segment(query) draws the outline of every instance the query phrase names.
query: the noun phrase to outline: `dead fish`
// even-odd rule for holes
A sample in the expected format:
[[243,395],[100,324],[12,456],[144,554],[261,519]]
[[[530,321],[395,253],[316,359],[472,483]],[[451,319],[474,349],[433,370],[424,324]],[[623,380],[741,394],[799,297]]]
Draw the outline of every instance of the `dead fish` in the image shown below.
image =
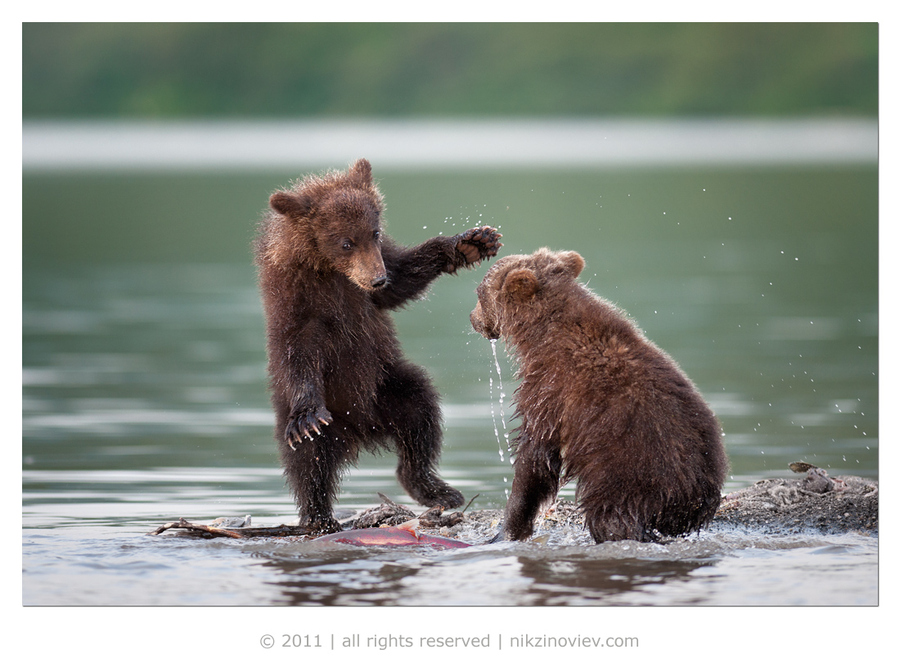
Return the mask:
[[470,544],[454,539],[435,535],[421,534],[408,527],[400,526],[371,528],[348,530],[319,537],[315,541],[329,541],[359,546],[405,546],[428,545],[446,548],[458,548],[469,547]]

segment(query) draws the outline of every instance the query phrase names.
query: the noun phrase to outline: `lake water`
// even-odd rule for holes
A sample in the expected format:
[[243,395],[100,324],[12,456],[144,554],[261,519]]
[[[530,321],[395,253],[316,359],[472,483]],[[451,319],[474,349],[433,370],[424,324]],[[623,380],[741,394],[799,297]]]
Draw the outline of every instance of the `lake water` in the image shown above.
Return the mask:
[[[165,522],[251,514],[255,525],[287,523],[296,515],[280,474],[266,389],[263,321],[249,249],[256,220],[270,192],[298,175],[287,171],[26,171],[23,178],[22,601],[25,605],[369,605],[558,606],[875,605],[879,603],[878,535],[767,534],[745,530],[710,530],[668,545],[550,540],[452,550],[324,548],[282,541],[203,540],[145,534]],[[879,477],[878,175],[874,165],[597,167],[383,170],[372,161],[386,199],[389,234],[403,244],[485,223],[503,232],[504,255],[546,247],[578,250],[587,261],[582,281],[626,310],[691,376],[720,418],[732,467],[727,492],[766,477],[790,475],[787,463],[802,459],[839,474]],[[443,397],[446,439],[440,473],[481,508],[502,508],[512,479],[503,433],[513,426],[509,404],[516,382],[501,343],[498,374],[490,343],[473,333],[467,318],[484,268],[439,279],[428,298],[395,315],[408,357],[428,369]],[[378,491],[403,504],[412,503],[393,478],[394,457],[365,457],[344,479],[339,508],[353,510],[376,504]],[[321,637],[316,655],[341,648],[347,630],[340,616],[319,610],[300,625],[268,624],[266,615],[230,634],[243,647],[256,647],[262,635],[311,634]],[[482,629],[464,630],[456,612],[427,622],[415,611],[400,611],[397,622],[425,635],[491,635],[494,649],[519,633],[495,625],[501,611],[477,611],[465,621]],[[621,618],[604,611],[599,632],[628,637],[659,618],[625,610]],[[391,634],[371,611],[354,632],[376,637]],[[557,635],[558,616],[542,611],[535,634]],[[221,631],[189,618],[209,638]],[[717,619],[699,609],[696,619]]]

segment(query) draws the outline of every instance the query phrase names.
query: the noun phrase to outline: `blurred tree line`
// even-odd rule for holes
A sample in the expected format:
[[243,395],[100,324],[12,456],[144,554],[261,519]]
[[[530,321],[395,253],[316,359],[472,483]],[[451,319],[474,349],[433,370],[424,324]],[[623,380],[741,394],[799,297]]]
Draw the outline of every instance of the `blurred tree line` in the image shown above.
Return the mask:
[[878,25],[873,23],[815,24],[514,24],[391,24],[387,23],[245,24],[83,24],[28,23],[23,25],[23,117],[28,118],[100,118],[448,116],[505,116],[800,115],[827,114],[878,115]]

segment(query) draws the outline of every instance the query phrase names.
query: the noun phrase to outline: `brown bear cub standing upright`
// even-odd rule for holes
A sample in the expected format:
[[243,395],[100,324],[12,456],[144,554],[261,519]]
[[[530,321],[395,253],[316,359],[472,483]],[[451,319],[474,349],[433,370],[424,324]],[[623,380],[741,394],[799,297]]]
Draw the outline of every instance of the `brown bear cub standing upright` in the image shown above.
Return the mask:
[[513,489],[507,504],[503,531],[507,539],[523,540],[531,536],[538,511],[556,496],[561,480],[578,479],[576,495],[594,541],[630,539],[649,542],[661,535],[678,535],[698,530],[713,519],[728,467],[717,420],[694,386],[669,356],[645,338],[631,320],[576,280],[585,262],[576,252],[552,252],[543,248],[534,254],[507,256],[494,264],[477,289],[478,302],[470,317],[474,329],[489,339],[503,338],[516,356],[521,383],[516,393],[517,414],[522,420],[516,436]]
[[451,237],[438,236],[412,248],[400,247],[383,234],[383,198],[373,183],[370,163],[362,158],[347,171],[311,176],[270,197],[271,210],[262,223],[256,245],[256,259],[267,324],[270,385],[276,417],[276,432],[286,476],[300,510],[301,523],[316,531],[329,532],[341,529],[331,513],[342,471],[357,458],[359,449],[393,446],[398,454],[397,477],[408,493],[422,505],[461,506],[464,497],[436,475],[442,435],[438,395],[423,370],[404,359],[389,312],[421,294],[441,273],[451,273],[497,254],[500,236],[491,226],[472,229]]

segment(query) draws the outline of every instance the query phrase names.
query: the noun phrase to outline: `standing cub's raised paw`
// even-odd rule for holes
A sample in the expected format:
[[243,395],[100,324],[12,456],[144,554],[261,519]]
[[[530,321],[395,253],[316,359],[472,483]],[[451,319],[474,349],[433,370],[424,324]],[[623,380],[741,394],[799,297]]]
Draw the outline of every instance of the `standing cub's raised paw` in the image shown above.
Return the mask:
[[498,240],[503,236],[492,227],[485,226],[471,229],[455,236],[456,250],[462,254],[464,261],[460,266],[469,266],[496,255],[502,245]]

